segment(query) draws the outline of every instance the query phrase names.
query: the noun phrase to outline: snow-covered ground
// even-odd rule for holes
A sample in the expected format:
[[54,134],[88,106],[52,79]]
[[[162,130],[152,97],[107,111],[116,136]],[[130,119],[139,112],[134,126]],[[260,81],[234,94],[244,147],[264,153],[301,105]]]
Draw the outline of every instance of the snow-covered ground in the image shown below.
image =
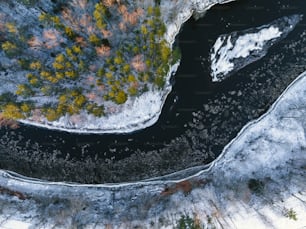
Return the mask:
[[[188,216],[190,220],[204,228],[250,228],[255,229],[259,228],[296,229],[306,227],[305,217],[306,213],[306,140],[305,132],[306,128],[306,72],[303,72],[288,88],[273,105],[267,113],[260,118],[246,125],[232,142],[227,145],[220,156],[209,167],[190,176],[190,170],[179,172],[175,174],[140,182],[117,184],[85,185],[41,181],[24,177],[4,171],[0,171],[0,228],[8,228],[136,228],[172,228]],[[183,178],[186,173],[189,177]]]
[[211,67],[212,81],[215,82],[221,81],[228,77],[233,73],[263,57],[267,54],[269,48],[282,39],[284,39],[295,27],[302,19],[302,15],[294,15],[286,17],[280,18],[266,25],[255,28],[223,35],[219,36],[212,48],[210,57]]

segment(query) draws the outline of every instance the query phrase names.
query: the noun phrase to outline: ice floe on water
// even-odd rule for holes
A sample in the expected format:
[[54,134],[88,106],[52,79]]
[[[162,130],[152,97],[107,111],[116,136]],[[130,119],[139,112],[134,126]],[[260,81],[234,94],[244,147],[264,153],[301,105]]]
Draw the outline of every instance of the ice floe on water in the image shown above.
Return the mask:
[[262,26],[241,31],[237,31],[219,36],[211,50],[210,60],[211,62],[211,73],[213,82],[219,82],[230,76],[232,74],[246,66],[265,56],[267,53],[269,48],[279,41],[285,38],[295,27],[302,19],[303,15],[292,15],[280,18],[268,24]]

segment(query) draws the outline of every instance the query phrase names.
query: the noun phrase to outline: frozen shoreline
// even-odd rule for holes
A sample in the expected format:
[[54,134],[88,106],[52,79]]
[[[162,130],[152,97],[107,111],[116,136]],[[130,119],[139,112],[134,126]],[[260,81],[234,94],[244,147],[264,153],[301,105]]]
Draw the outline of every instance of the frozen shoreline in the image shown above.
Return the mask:
[[[129,99],[119,112],[105,117],[95,117],[86,113],[82,114],[80,119],[77,123],[73,122],[71,117],[67,115],[54,122],[48,122],[45,118],[40,122],[27,119],[25,120],[18,120],[22,123],[30,125],[55,130],[64,131],[72,133],[87,134],[122,134],[129,133],[149,127],[156,123],[160,115],[168,94],[171,92],[172,88],[170,81],[171,76],[178,70],[180,60],[178,62],[171,66],[166,78],[166,83],[164,89],[159,91],[149,91],[140,96],[135,99]],[[194,0],[187,3],[183,2],[174,2],[170,3],[166,1],[161,1],[161,8],[162,16],[167,28],[165,38],[172,48],[176,36],[180,31],[181,26],[193,15],[201,14],[216,4],[231,2],[233,0],[215,0],[211,1],[201,0]],[[174,20],[169,15],[172,9],[179,10]]]

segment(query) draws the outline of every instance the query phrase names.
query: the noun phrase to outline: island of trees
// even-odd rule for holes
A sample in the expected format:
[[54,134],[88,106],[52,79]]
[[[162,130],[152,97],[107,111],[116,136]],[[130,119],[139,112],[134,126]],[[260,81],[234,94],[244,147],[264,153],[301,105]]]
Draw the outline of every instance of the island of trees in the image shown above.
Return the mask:
[[125,103],[129,97],[136,97],[149,90],[163,90],[165,79],[171,65],[179,60],[180,54],[177,49],[172,50],[164,38],[166,28],[162,20],[158,2],[145,8],[140,8],[123,1],[113,0],[94,1],[80,0],[74,0],[64,5],[59,12],[48,13],[44,12],[39,15],[36,25],[21,26],[11,18],[0,22],[0,50],[5,58],[13,63],[14,70],[24,76],[25,80],[17,86],[15,91],[2,93],[0,97],[0,104],[1,116],[8,119],[25,119],[29,117],[44,116],[49,121],[54,121],[67,114],[72,115],[78,114],[82,111],[98,117],[109,114],[104,104],[113,104],[119,106]]

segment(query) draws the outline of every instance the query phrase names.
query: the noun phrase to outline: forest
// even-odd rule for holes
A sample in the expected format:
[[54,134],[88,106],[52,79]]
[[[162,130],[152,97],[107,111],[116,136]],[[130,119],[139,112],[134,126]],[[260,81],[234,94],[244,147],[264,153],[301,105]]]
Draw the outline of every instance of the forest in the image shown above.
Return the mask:
[[129,98],[136,97],[149,90],[163,90],[165,79],[171,65],[180,60],[180,51],[176,48],[172,50],[170,46],[164,38],[166,27],[162,20],[160,8],[158,2],[143,9],[123,1],[109,0],[97,1],[75,0],[65,5],[60,12],[54,13],[42,12],[37,19],[37,25],[26,26],[17,24],[12,18],[3,20],[0,25],[0,52],[4,53],[5,57],[15,63],[15,70],[21,72],[26,79],[23,83],[19,84],[14,92],[4,93],[0,96],[0,107],[2,117],[9,119],[19,119],[32,118],[44,116],[49,121],[54,121],[67,114],[72,115],[78,114],[83,111],[98,117],[109,114],[104,104],[114,104],[111,106],[119,106],[125,103]]

